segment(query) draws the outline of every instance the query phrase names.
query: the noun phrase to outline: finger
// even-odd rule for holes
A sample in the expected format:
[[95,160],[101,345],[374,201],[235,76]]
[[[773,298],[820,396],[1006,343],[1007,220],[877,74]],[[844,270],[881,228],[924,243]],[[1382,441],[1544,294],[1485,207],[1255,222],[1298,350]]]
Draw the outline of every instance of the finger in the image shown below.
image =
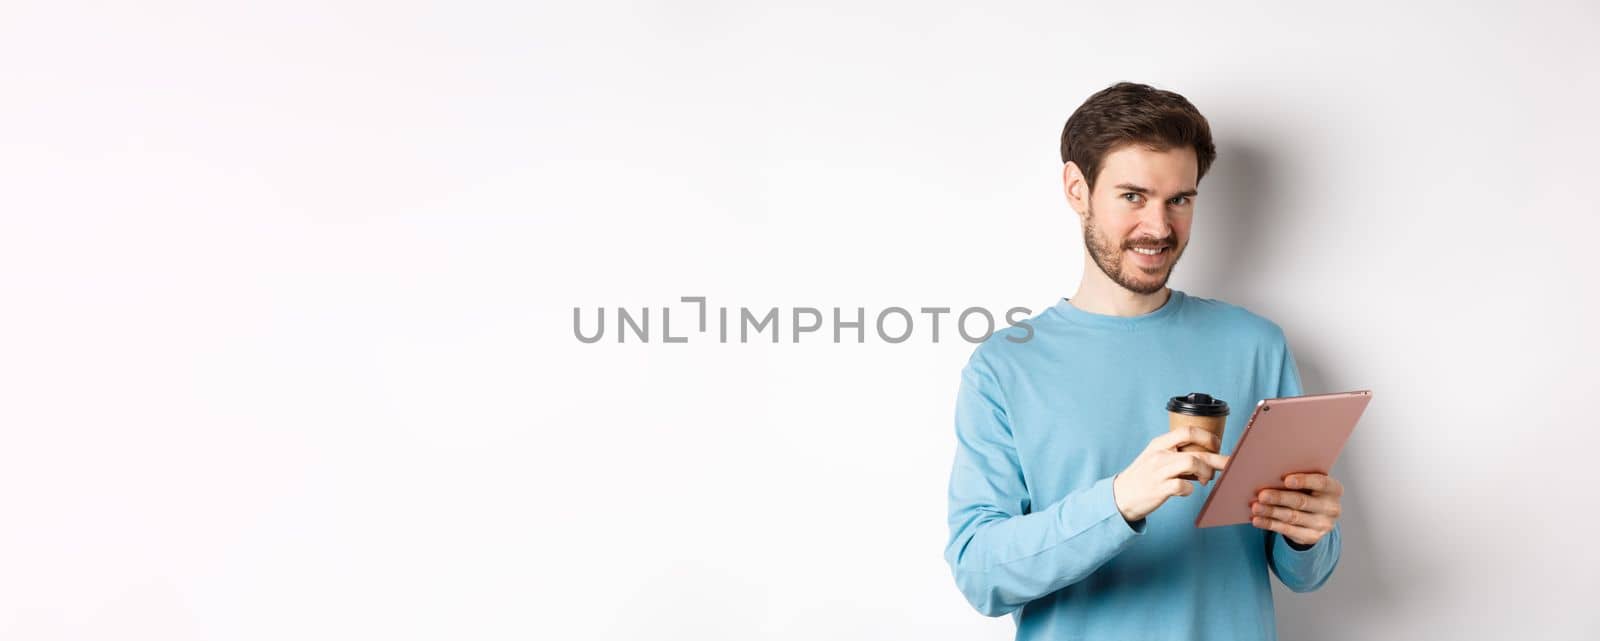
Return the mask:
[[1252,503],[1252,517],[1263,517],[1293,525],[1315,529],[1330,530],[1333,525],[1332,519],[1325,515],[1294,510],[1288,508],[1257,503]]
[[1205,481],[1209,482],[1214,476],[1227,467],[1231,457],[1210,452],[1185,452],[1185,454],[1196,459],[1197,463],[1203,466],[1207,471]]
[[1208,465],[1217,470],[1225,469],[1231,460],[1231,456],[1207,452],[1193,453],[1203,459]]
[[1291,489],[1302,489],[1309,490],[1315,493],[1339,496],[1343,494],[1343,485],[1331,476],[1315,473],[1301,473],[1299,474],[1291,474],[1285,477],[1285,486]]
[[1185,445],[1193,444],[1214,449],[1216,448],[1216,436],[1208,431],[1192,426],[1187,426],[1179,429],[1170,431],[1153,441],[1151,445],[1157,449],[1175,450]]
[[1182,452],[1169,453],[1162,467],[1164,476],[1171,477],[1188,474],[1192,475],[1202,483],[1208,483],[1214,470],[1197,457],[1194,453]]
[[1169,496],[1187,496],[1193,493],[1194,489],[1194,483],[1185,480],[1173,478],[1164,482],[1163,486]]
[[1299,511],[1314,513],[1336,518],[1341,514],[1340,502],[1337,497],[1319,496],[1310,495],[1303,492],[1290,490],[1277,490],[1267,489],[1258,493],[1257,500],[1264,504],[1282,506]]
[[1337,510],[1337,499],[1312,495],[1302,491],[1267,489],[1258,494],[1258,500],[1263,503],[1287,507],[1299,511],[1319,513],[1329,513]]
[[1292,536],[1302,541],[1319,542],[1323,534],[1310,528],[1289,524],[1276,520],[1258,516],[1252,518],[1252,525],[1258,528],[1273,531],[1286,536]]
[[1174,450],[1186,444],[1196,444],[1214,451],[1219,449],[1218,437],[1210,432],[1193,426],[1187,426],[1176,430],[1173,430],[1152,440],[1149,448],[1156,449]]
[[1156,469],[1162,479],[1167,479],[1188,476],[1192,477],[1195,471],[1182,454],[1175,452],[1162,451],[1157,453],[1159,463],[1157,464]]

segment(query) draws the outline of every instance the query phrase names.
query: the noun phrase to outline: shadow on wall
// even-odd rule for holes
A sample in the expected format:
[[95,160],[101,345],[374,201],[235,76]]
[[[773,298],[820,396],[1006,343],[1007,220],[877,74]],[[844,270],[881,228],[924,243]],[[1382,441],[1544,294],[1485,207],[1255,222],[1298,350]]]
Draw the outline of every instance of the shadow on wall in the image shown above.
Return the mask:
[[[1273,308],[1282,306],[1284,292],[1273,290],[1260,276],[1289,263],[1297,253],[1290,239],[1295,221],[1282,215],[1294,209],[1279,190],[1283,165],[1270,140],[1233,139],[1218,147],[1225,157],[1203,181],[1204,212],[1197,222],[1191,244],[1205,249],[1185,275],[1196,295],[1225,300],[1273,319]],[[1393,565],[1373,538],[1364,506],[1374,502],[1380,489],[1363,482],[1362,469],[1377,465],[1380,459],[1363,450],[1361,432],[1382,428],[1365,417],[1335,466],[1334,474],[1346,487],[1341,524],[1342,558],[1331,579],[1319,591],[1297,595],[1272,579],[1281,638],[1312,641],[1344,639],[1364,621],[1386,620],[1404,599],[1389,582]],[[1306,393],[1329,393],[1328,382],[1353,378],[1325,370],[1333,362],[1315,340],[1300,340],[1293,347]]]
[[1225,154],[1202,181],[1201,212],[1197,217],[1190,242],[1198,251],[1192,262],[1184,264],[1183,276],[1200,296],[1219,299],[1257,311],[1270,307],[1273,292],[1265,291],[1259,275],[1285,263],[1287,257],[1274,240],[1283,238],[1287,220],[1273,213],[1284,209],[1281,196],[1273,187],[1281,181],[1265,145],[1232,139],[1225,145],[1219,145],[1219,154]]
[[[1366,482],[1361,470],[1378,464],[1376,459],[1365,454],[1360,436],[1364,430],[1381,429],[1364,417],[1334,468],[1333,475],[1345,485],[1346,494],[1342,501],[1343,514],[1340,520],[1342,548],[1340,561],[1329,581],[1315,592],[1298,594],[1286,589],[1274,579],[1274,599],[1281,638],[1314,641],[1349,639],[1353,630],[1365,629],[1363,622],[1389,620],[1405,597],[1395,592],[1390,569],[1397,567],[1393,559],[1383,559],[1385,551],[1370,534],[1374,531],[1367,520],[1370,513],[1362,507],[1375,503],[1380,489]],[[1327,361],[1315,354],[1305,353],[1298,362],[1304,388],[1309,394],[1330,391],[1324,383],[1329,380],[1321,366]]]

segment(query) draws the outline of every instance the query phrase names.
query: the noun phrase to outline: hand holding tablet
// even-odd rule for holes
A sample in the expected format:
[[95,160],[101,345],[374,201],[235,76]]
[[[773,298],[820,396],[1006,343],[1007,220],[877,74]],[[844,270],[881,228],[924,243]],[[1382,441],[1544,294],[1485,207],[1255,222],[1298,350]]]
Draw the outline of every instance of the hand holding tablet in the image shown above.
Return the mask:
[[[1268,527],[1305,544],[1319,524],[1318,517],[1334,519],[1343,487],[1327,476],[1372,396],[1369,389],[1349,392],[1262,400],[1257,405],[1229,461],[1197,517],[1196,528],[1251,523],[1253,518],[1266,518]],[[1335,512],[1330,518],[1325,512],[1330,508]],[[1287,522],[1300,519],[1304,524]]]
[[1332,530],[1341,513],[1342,485],[1331,476],[1320,474],[1292,474],[1285,477],[1285,484],[1291,491],[1263,489],[1252,504],[1252,525],[1260,529],[1275,531],[1304,548],[1314,545]]

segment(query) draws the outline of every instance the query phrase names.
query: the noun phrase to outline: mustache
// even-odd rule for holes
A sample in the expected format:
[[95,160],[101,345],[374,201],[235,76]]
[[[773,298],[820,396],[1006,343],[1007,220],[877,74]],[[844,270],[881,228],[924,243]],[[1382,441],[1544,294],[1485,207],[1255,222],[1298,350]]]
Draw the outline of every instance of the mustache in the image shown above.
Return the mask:
[[1163,239],[1145,238],[1130,241],[1124,245],[1124,249],[1176,247],[1176,239],[1174,235]]

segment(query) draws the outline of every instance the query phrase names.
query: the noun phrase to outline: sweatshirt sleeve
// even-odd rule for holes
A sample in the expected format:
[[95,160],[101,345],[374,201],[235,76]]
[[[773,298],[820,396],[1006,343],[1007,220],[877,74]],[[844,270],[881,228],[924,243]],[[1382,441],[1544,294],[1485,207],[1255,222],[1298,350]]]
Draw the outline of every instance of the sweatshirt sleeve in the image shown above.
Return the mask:
[[[1263,530],[1270,567],[1284,585],[1295,592],[1309,592],[1320,588],[1332,574],[1339,560],[1341,552],[1340,528],[1336,521],[1334,528],[1313,546],[1301,549],[1287,539],[1275,532]],[[1282,345],[1276,397],[1301,396],[1303,392],[1296,362],[1285,341]]]
[[1068,495],[1053,504],[1034,510],[1016,451],[1003,394],[992,372],[976,354],[962,372],[955,417],[957,445],[949,486],[949,539],[944,553],[960,591],[977,610],[987,616],[1000,616],[1088,576],[1143,534],[1145,521],[1127,522],[1118,511],[1112,492],[1112,478],[1103,478]]

